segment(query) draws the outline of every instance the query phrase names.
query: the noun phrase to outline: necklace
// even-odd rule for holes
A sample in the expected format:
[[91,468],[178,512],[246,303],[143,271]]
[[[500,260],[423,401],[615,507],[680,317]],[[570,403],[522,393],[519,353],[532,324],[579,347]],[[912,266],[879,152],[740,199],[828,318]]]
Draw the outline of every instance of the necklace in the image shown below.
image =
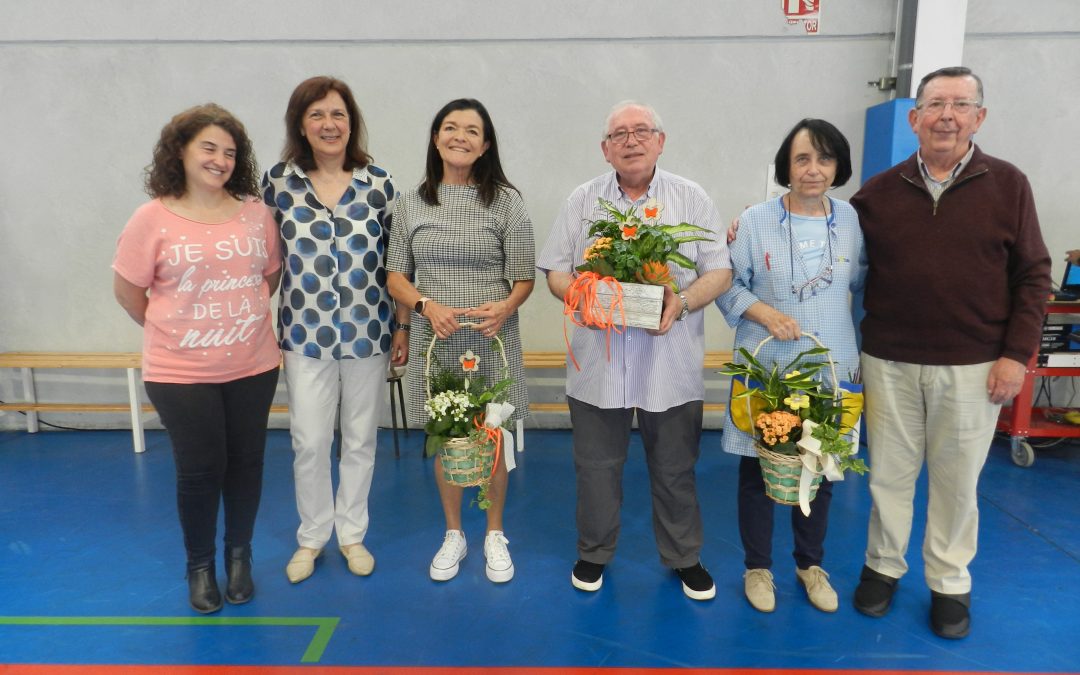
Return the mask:
[[[832,233],[836,211],[832,208],[831,198],[827,207],[823,197],[822,205],[826,221],[826,252],[816,275],[810,278],[806,269],[802,254],[796,247],[792,221],[795,214],[785,207],[783,197],[781,197],[781,226],[786,220],[790,252],[789,263],[791,279],[791,291],[801,304],[806,298],[816,296],[818,290],[823,290],[832,284],[833,276]],[[805,276],[807,280],[800,284],[796,283],[795,272],[795,259],[798,255]]]

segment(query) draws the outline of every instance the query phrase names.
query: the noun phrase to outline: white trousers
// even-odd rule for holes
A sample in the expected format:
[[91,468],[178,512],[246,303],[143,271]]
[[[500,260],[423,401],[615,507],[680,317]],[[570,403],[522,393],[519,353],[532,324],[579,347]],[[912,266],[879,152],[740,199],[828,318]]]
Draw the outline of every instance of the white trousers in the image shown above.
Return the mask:
[[866,397],[866,413],[870,467],[869,479],[872,502],[865,564],[875,571],[899,579],[909,570],[905,559],[911,531],[915,485],[924,461],[928,472],[928,496],[927,519],[923,548],[926,584],[939,593],[958,594],[970,592],[971,582],[968,565],[976,554],[978,530],[977,483],[993,437],[1000,407],[990,402],[987,390],[987,379],[992,363],[958,366],[929,366],[881,360],[863,353],[861,360]]
[[[363,542],[369,524],[368,501],[375,460],[377,427],[385,404],[384,391],[389,360],[388,354],[359,359],[323,360],[306,357],[291,351],[283,351],[289,398],[291,435],[294,454],[294,478],[297,507],[301,522],[297,535],[298,545],[319,550],[326,545],[336,528],[338,545],[343,546]],[[339,409],[342,440],[338,487],[335,495],[331,477],[331,448]]]

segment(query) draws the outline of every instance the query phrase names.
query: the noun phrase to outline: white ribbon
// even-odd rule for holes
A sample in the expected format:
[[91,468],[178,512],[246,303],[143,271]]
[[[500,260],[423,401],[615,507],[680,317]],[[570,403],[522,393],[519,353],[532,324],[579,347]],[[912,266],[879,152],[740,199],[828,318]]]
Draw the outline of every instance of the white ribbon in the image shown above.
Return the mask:
[[822,453],[820,440],[813,438],[812,433],[818,424],[810,420],[803,420],[801,439],[796,444],[801,451],[802,465],[799,488],[799,505],[804,516],[810,516],[810,491],[814,480],[818,475],[823,475],[831,481],[842,481],[844,476],[833,455]]
[[484,422],[485,426],[501,431],[503,454],[507,471],[513,470],[516,466],[516,461],[514,455],[515,443],[513,434],[507,429],[502,427],[503,421],[509,418],[515,410],[513,404],[505,403],[490,403],[486,405]]

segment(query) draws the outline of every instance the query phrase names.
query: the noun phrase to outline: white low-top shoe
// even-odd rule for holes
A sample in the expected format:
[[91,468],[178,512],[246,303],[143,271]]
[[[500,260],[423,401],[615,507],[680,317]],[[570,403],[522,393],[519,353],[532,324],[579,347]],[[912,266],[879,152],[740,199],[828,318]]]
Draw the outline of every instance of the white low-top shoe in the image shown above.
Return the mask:
[[484,545],[484,553],[486,561],[486,575],[489,580],[495,583],[504,583],[510,581],[514,575],[514,568],[510,554],[507,547],[508,540],[502,531],[494,530],[487,533]]
[[350,572],[359,576],[369,576],[373,571],[375,562],[373,557],[362,543],[340,546],[340,551],[347,561]]
[[300,547],[293,555],[286,567],[286,575],[291,583],[298,583],[306,579],[312,575],[314,571],[315,561],[321,553],[322,549],[313,549],[304,547]]
[[828,581],[829,575],[820,566],[812,566],[805,570],[796,568],[796,574],[799,581],[805,588],[808,598],[813,606],[824,612],[835,612],[838,608],[838,598],[837,594]]
[[443,544],[436,554],[430,566],[429,573],[432,580],[439,581],[446,581],[455,577],[459,570],[459,562],[466,557],[467,549],[466,540],[463,532],[459,530],[448,530],[445,535]]

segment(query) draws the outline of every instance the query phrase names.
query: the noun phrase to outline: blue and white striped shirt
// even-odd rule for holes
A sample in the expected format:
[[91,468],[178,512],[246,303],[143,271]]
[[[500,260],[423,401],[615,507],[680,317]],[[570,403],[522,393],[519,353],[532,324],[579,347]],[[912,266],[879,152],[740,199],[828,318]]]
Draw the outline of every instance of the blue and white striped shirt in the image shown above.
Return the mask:
[[[694,400],[703,400],[704,311],[694,311],[684,321],[676,322],[666,335],[655,336],[639,328],[628,328],[621,334],[612,332],[609,359],[604,331],[574,329],[571,345],[581,371],[568,364],[566,389],[568,396],[601,408],[640,408],[652,412],[660,412]],[[660,221],[668,224],[691,223],[712,230],[713,241],[683,243],[678,250],[697,264],[697,272],[671,264],[672,272],[680,288],[687,288],[704,272],[730,268],[731,264],[715,204],[698,184],[657,168],[646,194],[634,203],[639,205],[652,196],[663,206]],[[589,222],[603,217],[597,198],[604,198],[624,210],[632,203],[617,184],[616,172],[612,171],[578,187],[563,205],[537,263],[539,270],[574,273],[575,267],[583,262],[584,252],[592,240],[587,234]]]

